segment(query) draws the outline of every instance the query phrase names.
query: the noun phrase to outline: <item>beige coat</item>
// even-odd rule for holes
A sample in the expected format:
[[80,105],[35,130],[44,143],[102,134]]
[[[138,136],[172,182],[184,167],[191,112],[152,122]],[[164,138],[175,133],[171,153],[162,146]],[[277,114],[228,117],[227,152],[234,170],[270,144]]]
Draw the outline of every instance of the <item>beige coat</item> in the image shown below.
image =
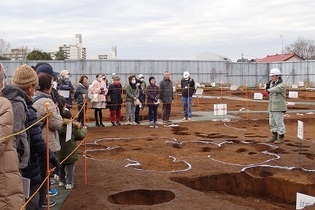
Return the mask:
[[22,180],[18,167],[19,164],[16,151],[13,145],[13,139],[11,138],[1,139],[13,133],[13,114],[12,107],[10,101],[3,97],[0,97],[0,210],[17,210],[21,208],[24,204],[24,198]]
[[[50,95],[48,95],[42,92],[38,91],[37,91],[35,95],[35,98],[41,95],[45,95],[45,97],[41,98],[34,102],[33,106],[37,111],[37,115],[38,119],[40,119],[46,115],[46,110],[45,103],[47,102],[49,103],[49,107],[48,109],[51,114],[49,118],[49,147],[52,152],[56,152],[60,150],[61,149],[58,132],[61,127],[63,123],[58,106],[56,105],[50,97]],[[42,135],[45,140],[46,140],[46,126],[48,125],[43,126],[43,122],[41,122],[40,125],[42,127]]]

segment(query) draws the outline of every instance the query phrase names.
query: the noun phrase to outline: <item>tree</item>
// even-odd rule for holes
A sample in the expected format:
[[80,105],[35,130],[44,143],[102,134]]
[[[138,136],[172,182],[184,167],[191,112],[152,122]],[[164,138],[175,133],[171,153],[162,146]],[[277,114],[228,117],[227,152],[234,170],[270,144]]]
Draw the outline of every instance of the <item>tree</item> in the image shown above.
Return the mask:
[[0,54],[0,60],[10,60],[10,59],[4,56],[1,56]]
[[67,59],[67,58],[64,51],[63,51],[61,47],[59,47],[59,51],[55,53],[55,60],[63,60]]
[[48,53],[40,51],[41,50],[34,50],[29,54],[27,55],[26,60],[52,60],[51,56]]
[[299,37],[294,43],[286,46],[285,48],[285,52],[288,53],[294,53],[306,60],[311,60],[315,59],[315,48],[314,41],[312,40],[308,40],[302,37]]
[[0,56],[3,56],[3,54],[9,51],[10,47],[10,43],[9,43],[4,40],[0,38]]

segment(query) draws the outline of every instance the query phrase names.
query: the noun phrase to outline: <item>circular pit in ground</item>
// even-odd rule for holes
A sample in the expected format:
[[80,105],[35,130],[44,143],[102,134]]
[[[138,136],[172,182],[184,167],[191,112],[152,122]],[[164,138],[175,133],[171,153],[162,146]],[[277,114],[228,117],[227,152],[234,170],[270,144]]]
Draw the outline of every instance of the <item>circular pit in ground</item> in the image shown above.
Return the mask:
[[107,200],[111,203],[115,204],[124,205],[153,205],[165,203],[175,199],[175,195],[172,191],[166,190],[157,190],[139,189],[135,189],[137,190],[132,190],[124,191],[117,193],[109,195]]

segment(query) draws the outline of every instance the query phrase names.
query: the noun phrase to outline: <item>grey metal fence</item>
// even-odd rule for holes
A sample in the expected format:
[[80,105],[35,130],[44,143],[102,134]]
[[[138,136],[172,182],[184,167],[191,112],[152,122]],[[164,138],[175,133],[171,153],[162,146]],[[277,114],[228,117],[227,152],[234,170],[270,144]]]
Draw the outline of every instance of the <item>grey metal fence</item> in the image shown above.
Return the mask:
[[[143,74],[147,81],[150,76],[154,76],[158,82],[163,79],[163,73],[167,70],[171,72],[171,79],[178,84],[182,77],[183,71],[189,71],[196,82],[205,83],[225,83],[234,84],[240,86],[248,85],[250,87],[255,87],[262,83],[267,82],[269,78],[268,75],[270,69],[274,67],[280,68],[283,74],[283,78],[287,85],[297,84],[299,82],[304,82],[308,84],[312,87],[315,81],[315,61],[288,62],[270,63],[232,63],[224,61],[208,61],[186,60],[77,60],[55,61],[48,61],[52,65],[55,71],[59,71],[66,69],[71,72],[71,80],[75,85],[82,74],[89,76],[90,83],[94,80],[97,73],[103,73],[109,78],[113,72],[119,75],[123,84],[125,84],[129,75],[134,74]],[[22,64],[34,65],[38,62],[44,62],[42,61],[1,61],[7,72],[9,81],[16,67]]]

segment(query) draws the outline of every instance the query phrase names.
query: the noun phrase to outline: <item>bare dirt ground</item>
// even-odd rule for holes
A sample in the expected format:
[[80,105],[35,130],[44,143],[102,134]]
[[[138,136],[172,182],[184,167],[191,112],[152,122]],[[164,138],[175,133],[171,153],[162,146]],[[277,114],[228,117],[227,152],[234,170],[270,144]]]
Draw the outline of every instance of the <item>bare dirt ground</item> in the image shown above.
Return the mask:
[[[315,104],[306,104],[315,98],[315,93],[299,90],[299,99],[288,99],[287,101],[297,103],[288,106],[289,110],[285,118],[285,122],[287,131],[284,143],[279,145],[267,144],[266,139],[270,138],[267,112],[253,112],[267,110],[268,101],[252,100],[254,92],[263,92],[259,90],[240,90],[236,91],[222,90],[208,90],[203,95],[216,97],[204,98],[194,98],[193,105],[194,114],[192,121],[179,122],[177,127],[165,127],[161,125],[157,128],[148,128],[146,115],[147,109],[142,112],[142,125],[126,125],[111,127],[90,127],[87,142],[88,185],[84,185],[84,166],[83,147],[80,148],[80,158],[76,165],[75,187],[64,202],[61,209],[167,209],[295,209],[295,201],[297,192],[315,196],[315,147],[314,114],[309,111],[315,110]],[[213,104],[227,103],[228,107],[228,114],[238,118],[225,121],[207,120],[197,121],[200,111],[213,112]],[[172,120],[182,119],[182,109],[178,95],[173,103]],[[298,140],[297,135],[297,120],[304,121],[304,140]],[[89,121],[93,122],[93,110],[88,109]],[[103,110],[107,124],[109,110]],[[240,108],[251,112],[239,112]],[[160,119],[161,105],[158,112]]]

